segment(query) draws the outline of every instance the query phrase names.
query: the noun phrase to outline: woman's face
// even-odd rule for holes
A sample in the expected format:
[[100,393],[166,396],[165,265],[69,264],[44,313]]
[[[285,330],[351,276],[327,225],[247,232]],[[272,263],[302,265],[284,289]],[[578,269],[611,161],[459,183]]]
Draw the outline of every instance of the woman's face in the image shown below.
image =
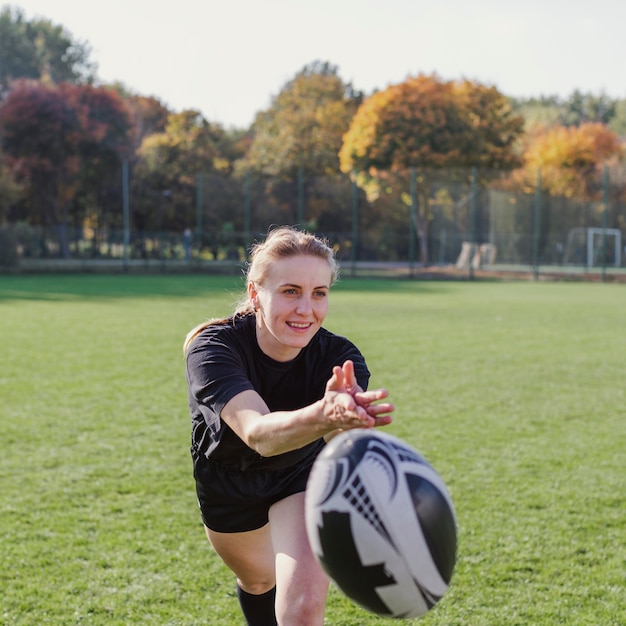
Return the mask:
[[307,345],[323,323],[328,309],[328,297],[332,276],[331,268],[324,258],[306,255],[285,258],[272,262],[270,269],[262,285],[250,284],[248,288],[249,295],[257,311],[257,339],[260,347],[265,354],[277,361],[288,361],[296,357],[302,348]]

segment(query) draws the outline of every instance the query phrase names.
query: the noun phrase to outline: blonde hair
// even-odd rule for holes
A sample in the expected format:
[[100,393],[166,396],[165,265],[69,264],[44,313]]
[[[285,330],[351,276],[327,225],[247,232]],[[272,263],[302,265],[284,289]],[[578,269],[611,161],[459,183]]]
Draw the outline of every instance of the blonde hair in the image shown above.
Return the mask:
[[[250,259],[246,275],[246,289],[250,283],[262,285],[273,262],[279,259],[301,255],[318,257],[327,261],[331,272],[331,285],[335,283],[338,277],[339,269],[333,250],[325,239],[289,226],[282,226],[269,231],[265,241],[253,243],[250,253]],[[250,315],[256,312],[246,292],[237,305],[231,317],[227,318],[217,318],[206,321],[193,328],[186,336],[183,347],[184,354],[186,353],[194,339],[206,328],[211,325],[228,322],[232,317]]]

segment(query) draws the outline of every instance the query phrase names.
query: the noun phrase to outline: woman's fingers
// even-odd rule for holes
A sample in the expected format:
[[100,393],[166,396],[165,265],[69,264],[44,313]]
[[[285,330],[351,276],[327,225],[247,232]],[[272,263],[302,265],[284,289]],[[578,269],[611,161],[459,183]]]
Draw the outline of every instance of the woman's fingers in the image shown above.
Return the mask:
[[359,390],[358,385],[355,374],[354,369],[354,363],[350,360],[346,360],[342,367],[342,370],[344,378],[344,382],[347,392],[353,394]]

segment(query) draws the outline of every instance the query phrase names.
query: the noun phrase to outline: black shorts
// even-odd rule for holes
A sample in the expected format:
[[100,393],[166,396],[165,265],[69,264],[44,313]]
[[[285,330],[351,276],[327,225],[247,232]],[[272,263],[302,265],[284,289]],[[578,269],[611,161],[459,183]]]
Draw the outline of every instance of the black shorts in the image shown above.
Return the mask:
[[300,464],[279,470],[262,470],[252,469],[244,471],[209,460],[196,460],[194,471],[198,501],[203,521],[208,528],[217,532],[244,532],[260,528],[268,522],[268,511],[273,504],[295,493],[304,492],[314,459],[305,459]]

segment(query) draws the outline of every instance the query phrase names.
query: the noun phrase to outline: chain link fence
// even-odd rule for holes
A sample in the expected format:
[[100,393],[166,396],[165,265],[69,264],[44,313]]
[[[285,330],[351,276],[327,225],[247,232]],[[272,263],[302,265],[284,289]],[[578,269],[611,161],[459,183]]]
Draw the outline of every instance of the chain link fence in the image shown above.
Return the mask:
[[329,238],[342,265],[356,271],[359,267],[452,268],[456,270],[496,270],[547,272],[623,272],[626,267],[626,173],[622,167],[584,173],[586,197],[552,196],[538,180],[520,191],[520,183],[512,184],[510,173],[469,170],[412,170],[385,175],[367,195],[346,176],[317,178],[300,175],[293,181],[198,175],[194,184],[174,189],[132,187],[125,198],[120,192],[98,218],[81,225],[58,224],[44,227],[16,221],[0,228],[0,267],[13,270],[110,267],[207,270],[241,266],[245,261],[251,244],[275,225],[294,224]]

